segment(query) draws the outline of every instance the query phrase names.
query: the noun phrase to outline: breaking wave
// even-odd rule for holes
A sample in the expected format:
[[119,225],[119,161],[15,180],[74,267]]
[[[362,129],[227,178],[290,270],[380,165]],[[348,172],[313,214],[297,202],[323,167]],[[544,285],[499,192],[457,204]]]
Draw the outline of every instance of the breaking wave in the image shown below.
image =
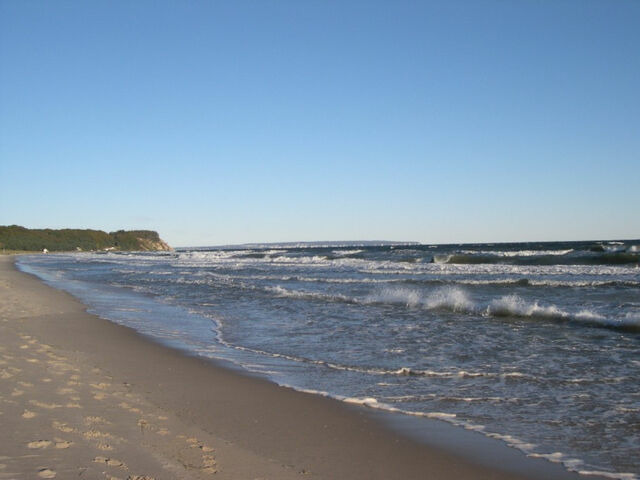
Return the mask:
[[340,302],[365,305],[397,305],[409,308],[419,308],[431,311],[439,311],[499,318],[512,317],[565,321],[631,332],[640,332],[640,315],[628,314],[620,318],[611,318],[587,309],[572,312],[551,304],[544,304],[537,301],[528,301],[515,294],[498,297],[487,303],[474,301],[464,289],[457,287],[443,287],[426,294],[420,290],[401,287],[389,287],[383,288],[363,298],[353,297],[341,294],[331,294],[288,289],[281,286],[264,288],[268,292],[283,297],[329,302]]
[[522,265],[615,265],[636,264],[640,263],[640,254],[634,249],[619,251],[584,251],[576,252],[572,250],[556,251],[528,251],[506,252],[459,252],[448,254],[437,254],[433,256],[432,262],[442,264],[499,264]]

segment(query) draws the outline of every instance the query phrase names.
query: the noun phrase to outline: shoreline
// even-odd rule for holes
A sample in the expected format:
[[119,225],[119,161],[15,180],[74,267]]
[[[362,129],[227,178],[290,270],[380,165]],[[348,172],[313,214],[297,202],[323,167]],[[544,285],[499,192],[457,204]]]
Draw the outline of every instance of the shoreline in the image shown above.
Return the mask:
[[[55,426],[52,412],[62,412],[63,405],[49,410],[41,405],[58,405],[60,390],[78,390],[68,402],[70,413],[68,424],[86,421],[80,412],[92,409],[110,413],[112,429],[121,429],[122,446],[137,440],[136,458],[127,458],[127,449],[110,451],[125,465],[140,463],[157,478],[257,478],[320,478],[371,479],[377,478],[536,479],[573,479],[584,478],[546,460],[532,459],[500,442],[433,419],[420,419],[419,432],[414,421],[406,428],[390,427],[389,415],[319,396],[279,386],[264,379],[225,367],[222,363],[192,356],[155,342],[131,329],[90,314],[78,300],[15,268],[13,256],[1,256],[0,261],[0,294],[2,309],[0,354],[11,357],[0,368],[13,376],[0,380],[38,385],[33,376],[44,372],[35,369],[29,377],[21,378],[27,367],[45,363],[47,372],[54,357],[65,357],[65,363],[87,376],[110,377],[108,382],[66,378],[65,384],[54,374],[33,399],[17,384],[12,387],[24,393],[14,396],[2,395],[0,419],[6,424],[9,409],[19,413],[21,408],[38,415],[31,419],[15,420],[13,431],[30,433],[31,425],[40,422],[37,432],[43,436]],[[97,443],[78,432],[71,448],[45,448],[42,452],[66,453],[68,458],[56,457],[59,465],[42,467],[56,472],[76,468],[104,468],[96,458],[107,457],[89,452]],[[21,475],[29,479],[30,460],[1,459],[0,478],[7,478],[11,468],[23,468]],[[2,452],[30,451],[9,438],[0,440]],[[33,340],[45,356],[25,358]],[[47,438],[30,441],[55,442],[53,430]],[[201,455],[185,462],[185,453]],[[185,450],[185,439],[196,439]],[[22,370],[12,374],[11,368]]]

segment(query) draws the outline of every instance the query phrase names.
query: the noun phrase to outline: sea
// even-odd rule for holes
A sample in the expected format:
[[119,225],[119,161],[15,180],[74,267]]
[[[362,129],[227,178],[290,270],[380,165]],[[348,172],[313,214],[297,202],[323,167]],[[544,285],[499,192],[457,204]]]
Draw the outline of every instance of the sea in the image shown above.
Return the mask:
[[434,418],[502,441],[532,457],[543,458],[586,476],[597,474],[613,479],[640,479],[640,241],[605,241],[442,245],[378,242],[275,244],[179,249],[173,252],[127,253],[110,252],[19,256],[18,267],[79,298],[97,315],[135,329],[152,338],[195,355],[224,361],[280,384],[408,419]]

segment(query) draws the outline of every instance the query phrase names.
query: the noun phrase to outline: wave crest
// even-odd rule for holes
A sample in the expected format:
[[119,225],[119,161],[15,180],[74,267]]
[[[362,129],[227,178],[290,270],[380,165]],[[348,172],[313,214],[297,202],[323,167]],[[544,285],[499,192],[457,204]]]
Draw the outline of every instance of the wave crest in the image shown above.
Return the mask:
[[515,294],[501,296],[486,303],[474,301],[465,290],[459,287],[442,287],[426,294],[421,290],[404,287],[385,287],[362,298],[353,297],[340,294],[328,294],[287,289],[280,286],[266,287],[265,290],[277,296],[315,301],[336,302],[365,305],[397,305],[409,308],[419,308],[431,311],[439,311],[499,318],[513,317],[574,322],[600,327],[616,329],[631,332],[640,332],[640,314],[628,313],[618,318],[611,318],[585,308],[575,312],[563,309],[553,304],[544,305],[537,300],[528,301]]
[[[491,301],[487,307],[485,313],[488,316],[502,317],[507,316],[532,317],[561,318],[565,318],[568,314],[554,305],[542,306],[536,301],[532,303],[524,300],[520,297],[516,295],[508,295]],[[592,314],[595,316],[598,314]]]
[[441,264],[457,264],[468,265],[491,264],[534,265],[627,265],[640,263],[640,256],[635,248],[631,246],[630,250],[592,250],[587,252],[570,250],[552,251],[517,251],[513,252],[469,251],[462,251],[446,254],[437,254],[432,257],[432,263]]

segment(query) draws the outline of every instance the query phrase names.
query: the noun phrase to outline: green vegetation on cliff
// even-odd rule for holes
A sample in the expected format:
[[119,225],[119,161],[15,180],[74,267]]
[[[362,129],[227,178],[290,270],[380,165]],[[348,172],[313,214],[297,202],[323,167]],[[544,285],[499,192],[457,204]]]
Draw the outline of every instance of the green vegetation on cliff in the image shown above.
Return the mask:
[[161,239],[156,231],[140,230],[127,231],[121,230],[109,233],[98,230],[62,229],[58,230],[48,229],[29,229],[15,225],[10,226],[0,226],[0,249],[30,251],[41,251],[45,248],[49,251],[72,251],[79,250],[86,251],[107,249],[112,250],[137,251],[144,250],[168,250],[172,249]]

